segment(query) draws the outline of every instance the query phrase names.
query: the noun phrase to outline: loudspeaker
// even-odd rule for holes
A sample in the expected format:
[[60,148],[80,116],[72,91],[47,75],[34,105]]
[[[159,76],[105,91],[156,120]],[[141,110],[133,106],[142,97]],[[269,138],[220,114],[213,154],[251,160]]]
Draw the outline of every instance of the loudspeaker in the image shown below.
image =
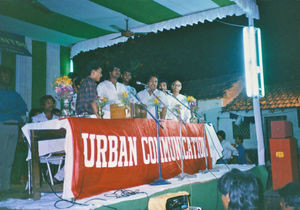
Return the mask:
[[280,139],[270,139],[270,150],[271,160],[272,174],[273,186],[273,190],[275,190],[279,189],[284,186],[290,182],[297,181],[298,179],[298,175],[297,152],[297,148],[296,139],[294,138],[284,138]]
[[292,125],[290,121],[271,121],[271,138],[283,138],[292,137]]

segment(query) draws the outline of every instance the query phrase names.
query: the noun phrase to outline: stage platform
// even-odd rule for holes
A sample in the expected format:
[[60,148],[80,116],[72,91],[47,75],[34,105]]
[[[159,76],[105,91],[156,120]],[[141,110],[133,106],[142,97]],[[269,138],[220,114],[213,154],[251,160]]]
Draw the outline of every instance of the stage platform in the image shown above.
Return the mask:
[[[165,185],[155,186],[145,185],[129,188],[127,190],[139,192],[138,194],[120,198],[114,197],[114,191],[106,192],[106,193],[75,201],[79,204],[74,204],[70,209],[120,209],[143,210],[147,209],[148,202],[149,198],[171,192],[186,191],[190,193],[190,199],[192,206],[199,206],[205,209],[223,209],[220,192],[217,189],[217,179],[232,168],[237,168],[243,171],[250,171],[258,177],[265,190],[268,176],[267,171],[264,166],[244,165],[228,165],[229,169],[224,165],[216,165],[213,171],[206,173],[197,173],[195,178],[186,178],[180,181],[176,178],[168,179],[172,183],[169,185]],[[0,202],[0,208],[19,209],[55,209],[54,203],[60,199],[53,193],[42,193],[41,200],[35,201],[32,199],[10,199]],[[63,209],[68,207],[72,204],[63,201],[58,203],[57,202],[57,207]],[[61,192],[57,194],[61,197]]]

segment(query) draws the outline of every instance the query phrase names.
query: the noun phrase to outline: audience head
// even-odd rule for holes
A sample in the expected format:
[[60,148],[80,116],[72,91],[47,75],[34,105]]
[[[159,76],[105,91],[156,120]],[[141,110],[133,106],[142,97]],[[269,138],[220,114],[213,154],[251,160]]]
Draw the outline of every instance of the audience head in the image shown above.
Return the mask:
[[0,65],[0,86],[2,86],[4,88],[8,88],[10,84],[11,80],[11,70],[7,67]]
[[222,195],[222,201],[224,205],[225,210],[245,210],[243,209],[252,210],[259,209],[259,187],[257,179],[255,175],[251,173],[247,172],[243,172],[237,169],[233,169],[230,171],[223,175],[218,181],[218,188]]
[[177,80],[173,82],[171,86],[172,92],[175,93],[179,93],[181,91],[182,87],[182,85],[180,81],[178,80]]
[[217,133],[217,135],[220,141],[222,141],[226,139],[226,135],[224,131],[223,130],[219,130]]
[[280,193],[281,200],[280,204],[283,210],[299,210],[300,208],[300,183],[298,182],[291,182],[279,190],[279,195]]
[[243,143],[243,137],[241,135],[237,135],[235,138],[235,141],[237,145],[242,145]]
[[167,82],[165,81],[161,81],[159,84],[158,88],[162,91],[165,92],[167,91]]
[[96,61],[93,61],[89,63],[87,67],[87,72],[89,77],[95,81],[98,82],[100,81],[102,74],[102,68],[100,62]]
[[132,78],[131,72],[127,70],[124,70],[122,73],[121,77],[122,79],[123,84],[128,85],[129,85],[130,82]]
[[46,95],[42,97],[41,96],[40,103],[41,109],[45,112],[52,112],[53,108],[54,110],[55,103],[55,99],[50,95]]
[[148,84],[147,84],[150,90],[153,91],[156,89],[157,89],[158,81],[158,77],[153,75],[151,76],[150,76],[148,80]]

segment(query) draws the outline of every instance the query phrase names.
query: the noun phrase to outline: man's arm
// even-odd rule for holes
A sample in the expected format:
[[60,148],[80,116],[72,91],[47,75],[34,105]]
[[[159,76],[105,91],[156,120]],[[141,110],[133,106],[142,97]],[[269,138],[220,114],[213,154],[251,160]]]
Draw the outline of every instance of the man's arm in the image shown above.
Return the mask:
[[98,113],[98,109],[97,105],[95,101],[94,100],[91,104],[91,106],[95,115],[98,117],[96,118],[101,118],[101,117]]
[[162,109],[161,115],[161,119],[165,119],[167,109],[168,108],[164,107]]

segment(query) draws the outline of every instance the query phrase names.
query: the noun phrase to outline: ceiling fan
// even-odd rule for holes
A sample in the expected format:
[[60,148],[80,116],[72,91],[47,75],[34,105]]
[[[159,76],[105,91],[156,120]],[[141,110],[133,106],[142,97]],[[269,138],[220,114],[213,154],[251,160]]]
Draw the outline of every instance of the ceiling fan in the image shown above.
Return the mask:
[[126,23],[126,27],[125,30],[115,25],[111,25],[109,26],[117,30],[121,33],[121,36],[116,37],[112,39],[110,40],[112,40],[122,37],[128,37],[128,38],[133,36],[137,36],[144,35],[148,34],[148,32],[132,32],[129,28],[129,18],[127,18],[125,19]]

